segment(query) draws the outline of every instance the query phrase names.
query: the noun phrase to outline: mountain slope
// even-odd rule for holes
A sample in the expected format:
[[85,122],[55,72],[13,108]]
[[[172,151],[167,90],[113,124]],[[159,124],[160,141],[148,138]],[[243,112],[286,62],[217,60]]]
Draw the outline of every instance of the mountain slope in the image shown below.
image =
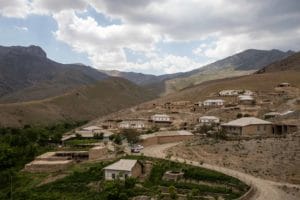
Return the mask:
[[176,91],[201,83],[205,81],[218,79],[222,78],[238,76],[251,74],[255,71],[260,69],[265,66],[276,61],[281,60],[295,53],[291,51],[284,52],[277,50],[269,50],[271,51],[250,49],[234,55],[215,62],[198,69],[189,72],[183,73],[177,78],[166,81],[166,93],[170,93]]
[[286,71],[291,70],[300,71],[300,52],[298,52],[282,60],[278,61],[266,66],[257,72],[258,73],[268,73],[273,72]]
[[63,95],[42,100],[20,103],[4,104],[0,104],[0,126],[21,126],[25,124],[49,124],[61,121],[69,121],[90,120],[119,110],[152,99],[153,97],[152,93],[147,93],[144,89],[124,79],[118,78],[110,78],[93,85],[86,86],[78,90],[67,93]]
[[19,46],[6,47],[0,46],[0,101],[5,102],[11,102],[26,101],[36,99],[41,99],[52,96],[61,94],[69,90],[85,85],[91,84],[109,77],[105,74],[100,72],[90,67],[74,64],[61,64],[48,59],[45,52],[40,47],[36,46],[23,47]]

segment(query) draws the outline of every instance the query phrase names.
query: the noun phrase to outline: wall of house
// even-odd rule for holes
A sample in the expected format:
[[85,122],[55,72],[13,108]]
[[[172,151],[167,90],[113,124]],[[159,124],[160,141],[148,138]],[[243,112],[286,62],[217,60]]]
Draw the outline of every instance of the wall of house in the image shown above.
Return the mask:
[[152,145],[161,144],[170,143],[179,142],[191,139],[193,138],[193,135],[175,135],[171,136],[156,136],[148,138],[142,141],[142,145],[144,146],[148,146]]
[[242,128],[242,135],[246,135],[244,136],[251,135],[271,135],[272,133],[272,126],[271,124],[268,124],[264,125],[252,125],[246,126]]
[[115,174],[115,178],[117,178],[117,177],[122,180],[123,179],[125,179],[125,175],[126,173],[128,177],[131,177],[131,172],[127,171],[123,171],[111,170],[105,169],[105,180],[114,180],[113,178],[113,174]]
[[89,151],[89,160],[95,160],[99,159],[104,158],[106,157],[108,153],[108,149],[105,147],[101,148],[91,148]]
[[136,178],[140,176],[142,173],[142,167],[140,163],[136,163],[134,167],[132,169],[131,176]]
[[65,170],[73,164],[73,162],[71,159],[70,161],[66,161],[61,163],[50,164],[52,163],[46,164],[48,163],[40,164],[35,164],[34,162],[26,164],[24,170],[30,172],[56,172]]

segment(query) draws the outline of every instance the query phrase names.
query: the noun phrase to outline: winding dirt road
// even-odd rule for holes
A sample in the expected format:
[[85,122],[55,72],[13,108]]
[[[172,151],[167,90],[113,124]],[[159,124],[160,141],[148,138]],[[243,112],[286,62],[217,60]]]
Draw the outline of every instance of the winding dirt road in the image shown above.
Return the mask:
[[[235,177],[239,179],[247,184],[252,186],[254,189],[254,193],[250,200],[298,200],[300,199],[299,195],[294,195],[290,193],[290,194],[279,188],[283,186],[287,188],[293,188],[300,191],[300,185],[296,185],[287,183],[283,183],[275,182],[258,178],[248,174],[234,170],[222,167],[211,165],[205,163],[201,165],[195,161],[187,160],[177,157],[171,156],[170,160],[181,162],[185,162],[192,165],[197,166],[201,166],[201,167],[221,172],[230,176]],[[155,145],[144,148],[142,152],[146,156],[158,158],[166,158],[166,150],[178,144],[179,143],[170,143],[172,144]]]

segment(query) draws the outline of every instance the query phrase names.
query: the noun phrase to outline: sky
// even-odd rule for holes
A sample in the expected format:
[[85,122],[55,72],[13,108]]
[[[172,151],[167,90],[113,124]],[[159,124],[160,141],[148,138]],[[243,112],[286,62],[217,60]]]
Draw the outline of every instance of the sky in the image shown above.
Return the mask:
[[300,0],[216,0],[212,1],[206,0],[89,0],[0,0],[0,45],[5,46],[19,45],[23,46],[36,45],[40,46],[46,51],[49,58],[62,63],[82,63],[103,70],[110,70],[131,71],[157,75],[162,74],[188,71],[247,49],[279,49],[285,51],[289,50],[300,51]]

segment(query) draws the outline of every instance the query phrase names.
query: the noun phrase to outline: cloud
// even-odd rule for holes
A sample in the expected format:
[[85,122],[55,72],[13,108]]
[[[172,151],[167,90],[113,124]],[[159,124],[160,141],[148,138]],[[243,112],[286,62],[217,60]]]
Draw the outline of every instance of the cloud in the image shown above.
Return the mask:
[[30,10],[30,6],[28,1],[26,0],[0,0],[0,15],[4,16],[5,17],[24,18],[29,14]]
[[24,26],[15,26],[16,29],[20,31],[24,31],[27,32],[28,30],[28,28]]
[[82,11],[86,9],[89,3],[84,0],[33,0],[31,4],[32,10],[33,13],[38,14],[48,14],[57,13],[61,11],[67,10],[71,10]]
[[[299,32],[300,28],[300,0],[294,0],[285,1],[279,0],[254,0],[250,1],[244,0],[216,0],[212,1],[198,0],[188,0],[184,1],[176,0],[56,0],[14,0],[6,1],[0,0],[0,14],[7,17],[25,17],[30,13],[48,15],[53,17],[58,25],[58,29],[54,31],[54,36],[59,40],[69,45],[76,51],[86,53],[94,66],[103,69],[111,69],[143,71],[151,70],[156,73],[176,72],[199,67],[204,63],[231,55],[249,48],[268,49],[278,48],[285,50],[299,50],[300,42]],[[167,52],[160,51],[157,46],[166,42],[170,43],[175,42],[180,43],[198,42],[199,46],[191,50],[190,55],[173,55]],[[109,19],[116,19],[121,23],[103,26],[90,16],[88,11],[92,6],[98,13]],[[128,58],[125,49],[129,49],[133,52],[137,52],[147,58],[134,62]],[[199,58],[207,58],[202,62],[198,62]],[[84,12],[84,17],[77,12]]]
[[106,68],[110,68],[122,65],[126,62],[126,56],[123,48],[133,49],[133,50],[142,52],[151,51],[154,47],[155,42],[160,38],[152,33],[146,26],[140,27],[134,27],[124,24],[120,25],[100,26],[93,18],[89,17],[84,19],[79,17],[72,11],[64,11],[54,15],[54,17],[58,24],[58,29],[55,33],[56,38],[68,44],[74,48],[75,51],[87,53],[93,64],[97,67]]

